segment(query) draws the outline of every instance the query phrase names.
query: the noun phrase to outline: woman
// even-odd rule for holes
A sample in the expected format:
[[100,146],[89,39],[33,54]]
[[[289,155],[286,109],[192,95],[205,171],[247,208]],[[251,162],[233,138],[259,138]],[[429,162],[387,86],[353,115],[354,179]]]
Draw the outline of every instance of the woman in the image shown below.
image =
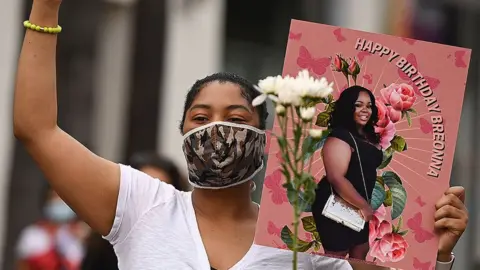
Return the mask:
[[[142,152],[134,154],[130,159],[130,166],[166,183],[173,185],[178,190],[185,191],[189,190],[177,166],[170,160],[160,156],[152,151],[150,152]],[[95,270],[99,269],[106,270],[114,270],[118,269],[118,261],[112,246],[108,241],[103,239],[98,233],[92,233],[89,238],[87,244],[87,252],[82,264],[82,270]]]
[[[189,181],[194,187],[193,192],[182,192],[137,170],[105,160],[93,154],[57,126],[55,75],[55,57],[56,35],[42,33],[34,30],[27,30],[19,61],[14,106],[14,131],[16,136],[24,145],[57,191],[82,219],[113,244],[119,260],[119,269],[233,269],[251,270],[260,269],[289,269],[291,262],[291,252],[252,245],[259,208],[250,198],[251,178],[261,169],[265,139],[263,131],[265,127],[266,106],[252,108],[251,101],[259,94],[252,85],[238,76],[222,73],[213,75],[196,82],[187,96],[181,130],[185,138],[183,147],[187,161]],[[60,0],[34,0],[30,21],[40,26],[57,26]],[[352,269],[345,261],[301,254],[299,269]],[[463,233],[466,210],[457,204],[448,208],[441,220],[455,219],[440,226],[450,232],[455,230]],[[459,237],[446,232],[440,255],[443,260],[450,261],[451,248]]]
[[[371,91],[360,86],[353,86],[344,90],[337,101],[328,126],[333,130],[325,142],[323,150],[323,157],[326,174],[326,178],[320,182],[316,191],[316,198],[313,208],[313,214],[325,253],[337,256],[364,260],[369,250],[369,227],[368,223],[373,213],[369,201],[375,185],[377,167],[381,164],[383,155],[379,145],[379,137],[375,132],[374,127],[377,121],[377,108],[375,104],[375,99]],[[322,211],[332,191],[361,211],[366,223],[363,229],[359,233],[323,215]],[[358,153],[355,152],[358,146]]]
[[59,197],[53,189],[47,188],[42,199],[42,206],[44,217],[40,220],[22,230],[17,244],[16,253],[18,259],[17,266],[17,270],[28,270],[45,269],[58,270],[62,269],[69,270],[77,270],[84,255],[84,239],[88,232],[87,228],[78,221],[75,214]]

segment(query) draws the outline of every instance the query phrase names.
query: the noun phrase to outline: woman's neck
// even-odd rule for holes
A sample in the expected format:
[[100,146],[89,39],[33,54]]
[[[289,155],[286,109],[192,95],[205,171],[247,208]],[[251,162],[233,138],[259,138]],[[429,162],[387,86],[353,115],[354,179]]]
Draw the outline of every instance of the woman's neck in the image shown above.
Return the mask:
[[209,189],[201,189],[197,188],[193,190],[192,195],[193,206],[197,214],[208,218],[223,219],[236,219],[257,218],[258,212],[258,207],[251,201],[251,194],[250,181],[245,183],[231,188],[213,190]]

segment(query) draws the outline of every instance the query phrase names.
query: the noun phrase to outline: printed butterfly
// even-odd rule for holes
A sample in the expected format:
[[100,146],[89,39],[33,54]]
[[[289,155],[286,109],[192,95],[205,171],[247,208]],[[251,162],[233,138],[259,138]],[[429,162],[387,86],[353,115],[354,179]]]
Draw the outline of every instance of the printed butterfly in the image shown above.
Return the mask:
[[[408,81],[408,84],[412,85],[417,95],[421,95],[416,85],[412,82],[410,77],[409,77],[400,69],[398,69],[398,74],[401,79],[405,81]],[[432,90],[434,90],[438,87],[440,83],[439,79],[427,76],[424,75],[424,78],[429,85]],[[416,57],[413,53],[411,53],[407,55],[406,60],[413,66],[418,69],[418,65]]]
[[358,59],[361,63],[364,59],[364,58],[371,55],[371,53],[367,51],[362,51],[358,53],[357,56]]
[[420,125],[420,129],[424,134],[428,134],[432,132],[433,131],[433,127],[431,123],[423,117],[419,119]]
[[264,182],[265,186],[269,189],[269,192],[271,195],[272,202],[277,205],[280,205],[284,203],[288,202],[288,198],[285,189],[283,188],[281,183],[282,179],[282,173],[280,170],[276,170],[271,174],[266,177]]
[[287,245],[285,244],[280,245],[275,241],[273,241],[274,244],[277,248],[282,249],[287,249]]
[[295,33],[291,31],[289,33],[289,39],[299,41],[301,39],[302,35],[302,33]]
[[417,243],[422,243],[426,241],[430,240],[434,238],[434,235],[430,232],[426,231],[421,225],[422,221],[422,213],[418,212],[411,218],[407,221],[407,225],[411,230],[415,236],[415,241],[419,242]]
[[422,207],[426,205],[426,204],[423,200],[422,202],[421,196],[418,196],[415,201],[420,207]]
[[276,226],[272,221],[269,221],[268,224],[267,231],[269,235],[273,235],[279,237],[280,237],[281,233],[281,229]]
[[342,42],[346,41],[346,39],[342,34],[342,29],[340,28],[338,28],[334,30],[333,33],[336,38],[338,42]]
[[364,78],[367,82],[367,84],[372,84],[373,80],[373,74],[366,74],[364,75],[363,76],[363,80]]
[[327,67],[329,67],[331,61],[330,58],[325,57],[323,58],[314,58],[305,46],[301,46],[299,50],[299,54],[297,60],[297,64],[300,68],[305,69],[307,69],[318,75],[322,75],[327,71]]
[[408,38],[402,37],[401,39],[405,42],[409,44],[410,45],[414,45],[416,42],[416,40]]
[[413,265],[414,269],[419,270],[430,270],[431,262],[426,262],[424,263],[419,261],[415,256],[413,259]]
[[466,51],[457,51],[454,53],[455,57],[455,66],[459,68],[466,68],[467,66],[466,62],[465,64],[464,56],[466,55]]

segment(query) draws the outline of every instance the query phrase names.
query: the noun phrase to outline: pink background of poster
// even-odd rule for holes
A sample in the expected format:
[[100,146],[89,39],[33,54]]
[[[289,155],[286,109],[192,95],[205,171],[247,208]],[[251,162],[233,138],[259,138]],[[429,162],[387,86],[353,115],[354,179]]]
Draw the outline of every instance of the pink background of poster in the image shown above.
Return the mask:
[[[395,172],[401,177],[409,198],[403,213],[403,228],[410,230],[405,238],[409,245],[405,258],[397,263],[383,263],[376,261],[380,265],[404,269],[416,269],[419,264],[430,264],[429,270],[434,267],[438,240],[434,237],[429,240],[423,241],[424,236],[433,233],[435,203],[448,187],[451,172],[471,50],[467,49],[385,35],[364,32],[314,23],[292,20],[284,64],[283,75],[295,76],[301,68],[298,60],[309,69],[312,74],[318,77],[326,77],[328,81],[334,82],[334,95],[337,99],[340,91],[346,87],[346,80],[341,73],[333,72],[328,58],[340,52],[345,58],[357,57],[362,67],[357,83],[373,91],[375,96],[379,96],[379,91],[385,84],[410,82],[395,64],[400,57],[405,57],[412,63],[417,62],[416,67],[427,79],[441,108],[441,113],[429,113],[423,97],[417,94],[417,99],[413,107],[419,113],[412,116],[412,126],[409,127],[406,120],[401,120],[395,124],[397,134],[404,137],[408,145],[408,151],[396,154],[387,169]],[[279,148],[273,136],[268,147],[268,161],[255,240],[256,244],[281,248],[286,248],[280,237],[281,228],[292,223],[293,212],[282,186],[283,177],[279,171]],[[438,178],[427,176],[428,168],[432,154],[433,134],[430,118],[433,114],[443,116],[446,138],[446,148],[442,167]],[[399,57],[390,63],[387,56],[380,57],[378,53],[374,54],[359,51],[354,48],[358,37],[384,45],[398,53]],[[313,157],[314,166],[312,173],[318,181],[325,173],[322,161],[318,152]],[[413,229],[406,223],[419,213],[423,216],[420,226]],[[300,224],[300,239],[306,240],[311,239],[310,233],[306,233]],[[278,124],[275,122],[272,132],[280,134]],[[300,55],[302,45],[309,53]],[[320,105],[317,112],[323,111],[323,105]]]

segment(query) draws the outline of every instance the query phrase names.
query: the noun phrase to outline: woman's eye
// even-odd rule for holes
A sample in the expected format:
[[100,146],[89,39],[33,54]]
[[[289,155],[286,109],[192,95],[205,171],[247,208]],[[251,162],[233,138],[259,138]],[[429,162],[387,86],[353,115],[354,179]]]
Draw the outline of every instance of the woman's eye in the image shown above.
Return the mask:
[[194,117],[193,120],[199,122],[203,122],[208,120],[206,117],[202,116],[196,116],[198,117]]
[[245,122],[245,120],[241,118],[240,118],[232,117],[234,118],[229,118],[228,121],[233,122],[239,123],[240,122]]

